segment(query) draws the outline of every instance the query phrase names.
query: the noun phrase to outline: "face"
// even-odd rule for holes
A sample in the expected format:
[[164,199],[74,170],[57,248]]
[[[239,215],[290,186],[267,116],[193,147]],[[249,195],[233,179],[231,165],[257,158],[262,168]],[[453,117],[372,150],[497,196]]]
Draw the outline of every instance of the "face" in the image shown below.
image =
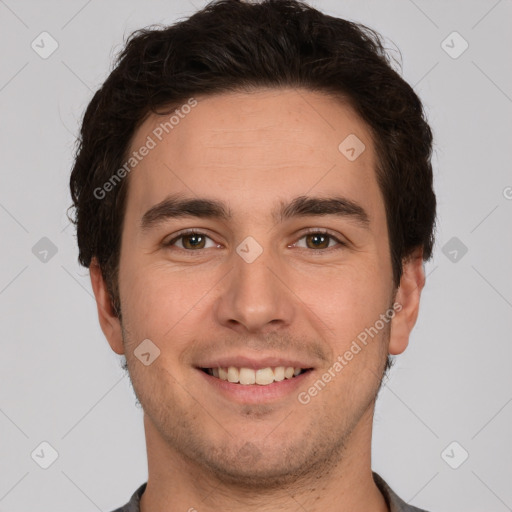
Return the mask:
[[[159,438],[176,457],[212,470],[225,481],[282,483],[340,458],[351,442],[370,430],[374,402],[388,352],[397,353],[404,349],[412,318],[404,296],[395,299],[384,202],[375,178],[376,159],[369,129],[347,104],[319,93],[286,89],[197,97],[197,104],[166,133],[160,126],[170,117],[151,115],[139,128],[131,144],[130,153],[148,144],[148,135],[156,144],[130,173],[118,278],[123,324],[100,310],[101,325],[113,349],[126,357],[133,386],[145,413],[147,434]],[[99,303],[103,287],[98,276],[92,280]],[[405,301],[393,312],[393,302]],[[303,371],[291,378],[292,368]]]

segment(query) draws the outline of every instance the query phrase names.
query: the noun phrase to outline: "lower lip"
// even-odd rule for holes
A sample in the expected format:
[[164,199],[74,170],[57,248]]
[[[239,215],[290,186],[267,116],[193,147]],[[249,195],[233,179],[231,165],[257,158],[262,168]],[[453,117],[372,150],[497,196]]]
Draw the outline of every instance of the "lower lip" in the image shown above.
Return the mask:
[[199,369],[197,371],[205,378],[207,383],[211,385],[223,395],[229,399],[243,403],[262,403],[276,401],[296,392],[299,387],[304,386],[305,379],[309,377],[312,372],[312,369],[290,379],[286,379],[266,385],[260,385],[256,384],[250,385],[244,385],[237,383],[232,383],[210,375]]

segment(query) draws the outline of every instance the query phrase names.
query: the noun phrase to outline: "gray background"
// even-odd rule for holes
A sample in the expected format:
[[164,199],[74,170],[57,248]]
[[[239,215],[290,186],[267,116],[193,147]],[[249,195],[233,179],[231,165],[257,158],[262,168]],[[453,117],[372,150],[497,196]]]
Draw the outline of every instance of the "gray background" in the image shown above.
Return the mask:
[[[148,476],[141,413],[119,358],[110,349],[99,328],[87,270],[79,267],[73,229],[64,214],[70,203],[68,181],[78,123],[89,100],[110,71],[112,58],[132,30],[154,23],[171,23],[205,4],[201,1],[30,1],[0,0],[0,173],[0,220],[2,243],[0,254],[0,432],[0,511],[110,511],[124,503]],[[362,22],[380,31],[402,50],[403,74],[424,101],[436,138],[434,160],[439,219],[435,257],[427,265],[428,278],[418,322],[407,351],[399,359],[380,395],[376,412],[373,466],[404,500],[433,511],[512,511],[512,405],[511,364],[512,272],[511,188],[512,78],[510,64],[512,1],[348,1],[318,0],[310,3],[324,12]],[[45,60],[31,48],[32,40],[49,50],[51,41],[38,35],[46,30],[58,44],[57,50]],[[47,470],[39,467],[51,454],[40,442],[47,441],[58,453],[58,458]],[[470,46],[455,59],[465,42],[452,32],[457,31]],[[466,450],[470,456],[461,464]]]

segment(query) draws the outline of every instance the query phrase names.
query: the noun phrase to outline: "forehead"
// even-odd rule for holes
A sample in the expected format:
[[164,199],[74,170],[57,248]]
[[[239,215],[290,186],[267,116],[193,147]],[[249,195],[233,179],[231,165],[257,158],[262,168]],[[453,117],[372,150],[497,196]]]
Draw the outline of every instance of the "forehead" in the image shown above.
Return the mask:
[[367,202],[370,212],[379,206],[380,196],[375,177],[375,156],[370,130],[347,103],[326,94],[306,90],[270,89],[251,92],[229,93],[196,98],[175,107],[178,111],[163,115],[150,115],[138,129],[130,145],[128,157],[145,146],[151,147],[129,172],[128,205],[137,210],[140,216],[146,209],[163,200],[170,194],[178,193],[193,197],[226,198],[234,209],[249,215],[260,215],[275,207],[275,199],[311,194],[319,195],[340,192],[354,200]]

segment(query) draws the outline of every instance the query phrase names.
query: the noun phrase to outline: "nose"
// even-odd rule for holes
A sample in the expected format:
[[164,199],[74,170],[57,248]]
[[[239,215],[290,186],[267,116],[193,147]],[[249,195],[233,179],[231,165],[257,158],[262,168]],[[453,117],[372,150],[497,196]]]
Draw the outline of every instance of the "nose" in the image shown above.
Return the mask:
[[295,313],[295,307],[293,303],[293,295],[287,285],[284,270],[268,251],[264,251],[255,261],[249,263],[237,254],[233,254],[233,270],[229,272],[224,281],[224,288],[218,299],[215,310],[218,322],[222,325],[236,331],[240,334],[249,333],[259,333],[263,334],[291,326]]

